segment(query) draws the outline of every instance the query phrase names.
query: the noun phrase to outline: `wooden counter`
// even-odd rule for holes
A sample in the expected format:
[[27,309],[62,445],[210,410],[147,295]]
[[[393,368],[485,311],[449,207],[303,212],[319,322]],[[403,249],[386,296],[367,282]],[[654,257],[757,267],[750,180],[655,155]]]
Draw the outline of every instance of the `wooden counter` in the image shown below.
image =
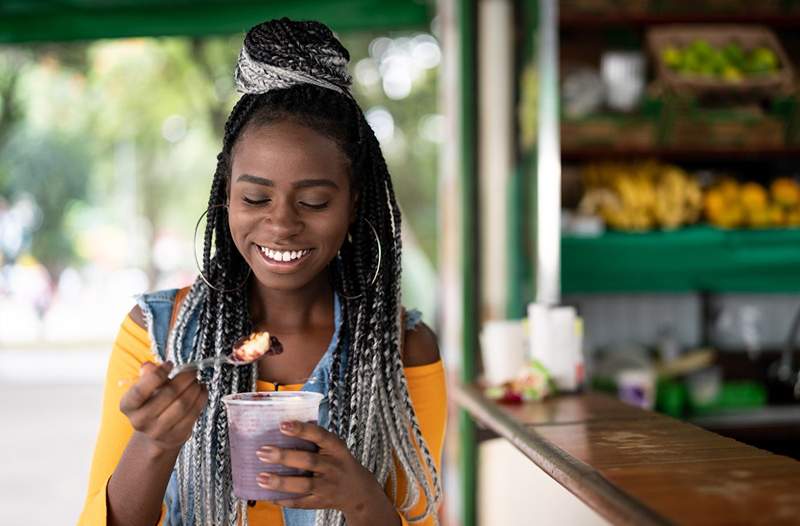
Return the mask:
[[475,386],[460,386],[455,389],[455,399],[476,421],[509,441],[540,468],[578,498],[613,524],[644,525],[648,524],[759,525],[800,524],[800,462],[755,448],[665,416],[626,405],[611,397],[599,394],[560,396],[543,402],[512,406],[502,406],[484,397]]

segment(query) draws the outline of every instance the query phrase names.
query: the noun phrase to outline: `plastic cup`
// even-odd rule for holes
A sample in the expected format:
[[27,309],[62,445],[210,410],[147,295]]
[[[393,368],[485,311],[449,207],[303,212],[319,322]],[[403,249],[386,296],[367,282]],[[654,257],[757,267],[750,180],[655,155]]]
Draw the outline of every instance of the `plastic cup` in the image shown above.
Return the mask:
[[525,328],[521,320],[494,320],[486,322],[483,326],[480,336],[481,349],[484,373],[484,377],[488,385],[497,386],[516,378],[525,366],[526,350],[526,335]]
[[287,467],[279,464],[265,464],[257,458],[257,451],[264,446],[273,446],[286,449],[294,449],[316,452],[319,448],[312,442],[283,434],[279,427],[281,423],[290,420],[317,423],[320,402],[324,396],[313,392],[298,391],[296,392],[264,392],[238,393],[225,396],[223,400],[228,414],[229,438],[232,474],[234,487],[234,495],[240,499],[273,501],[300,497],[304,494],[291,493],[270,490],[259,487],[257,483],[258,474],[264,472],[293,476],[311,476],[310,472]]

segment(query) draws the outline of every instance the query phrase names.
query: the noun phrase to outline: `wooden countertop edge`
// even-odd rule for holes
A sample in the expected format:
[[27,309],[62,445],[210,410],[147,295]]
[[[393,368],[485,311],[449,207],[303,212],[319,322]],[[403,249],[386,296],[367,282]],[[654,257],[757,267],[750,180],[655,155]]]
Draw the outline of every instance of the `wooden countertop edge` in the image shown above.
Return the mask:
[[457,404],[477,420],[507,440],[533,462],[561,485],[605,518],[614,524],[647,525],[668,525],[673,523],[655,512],[608,481],[595,470],[581,461],[574,458],[548,441],[534,435],[523,426],[487,402],[477,387],[469,385],[457,384],[454,390],[454,397]]

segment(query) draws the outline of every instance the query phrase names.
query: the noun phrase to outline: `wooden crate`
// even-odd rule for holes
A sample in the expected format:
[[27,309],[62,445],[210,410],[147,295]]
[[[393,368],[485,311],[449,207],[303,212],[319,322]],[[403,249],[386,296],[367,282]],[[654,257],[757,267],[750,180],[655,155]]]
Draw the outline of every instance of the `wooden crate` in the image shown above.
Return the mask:
[[656,122],[645,117],[614,114],[598,114],[579,119],[563,119],[561,123],[561,144],[564,149],[570,149],[600,147],[606,147],[614,149],[642,149],[656,146],[658,134]]
[[800,147],[800,93],[796,94],[792,105],[788,108],[789,114],[789,119],[787,133],[787,143],[791,146],[796,147]]
[[[647,43],[649,51],[656,66],[657,80],[665,88],[678,94],[699,96],[732,94],[739,96],[769,96],[790,91],[793,86],[794,70],[788,57],[774,33],[767,28],[759,26],[729,25],[675,25],[656,27],[648,30]],[[740,82],[732,82],[701,76],[688,76],[672,70],[661,59],[662,51],[669,46],[683,48],[698,39],[703,39],[715,47],[721,47],[730,43],[737,43],[747,50],[761,45],[767,47],[777,55],[781,68],[775,73],[767,76],[743,78]]]
[[645,13],[649,11],[651,6],[651,0],[561,0],[559,3],[559,8],[562,13],[569,15],[590,13],[603,14],[636,13]]
[[690,1],[684,0],[653,0],[653,6],[656,11],[664,13],[697,14],[744,14],[753,13],[768,14],[784,12],[789,9],[796,0],[694,0]]
[[664,110],[663,142],[664,146],[683,149],[719,149],[740,148],[748,149],[769,148],[779,148],[785,146],[787,128],[785,119],[778,115],[764,111],[757,107],[748,107],[721,109],[711,109],[694,107],[668,106]]

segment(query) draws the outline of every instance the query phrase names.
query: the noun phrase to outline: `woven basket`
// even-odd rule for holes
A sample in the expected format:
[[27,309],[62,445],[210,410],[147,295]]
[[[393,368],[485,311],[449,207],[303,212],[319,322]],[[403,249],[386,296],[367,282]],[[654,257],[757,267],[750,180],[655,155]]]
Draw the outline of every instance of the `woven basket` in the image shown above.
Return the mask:
[[[680,26],[659,26],[649,30],[647,36],[648,49],[656,66],[658,80],[666,88],[678,94],[702,96],[709,95],[770,96],[790,91],[793,85],[793,67],[787,55],[772,31],[761,26],[720,25],[706,26],[702,25]],[[772,50],[777,56],[780,62],[780,69],[773,74],[761,77],[747,77],[737,82],[733,82],[701,76],[688,76],[672,70],[661,59],[662,51],[669,46],[680,48],[686,47],[697,39],[703,39],[718,48],[731,43],[736,43],[748,50],[758,46],[763,46]]]

